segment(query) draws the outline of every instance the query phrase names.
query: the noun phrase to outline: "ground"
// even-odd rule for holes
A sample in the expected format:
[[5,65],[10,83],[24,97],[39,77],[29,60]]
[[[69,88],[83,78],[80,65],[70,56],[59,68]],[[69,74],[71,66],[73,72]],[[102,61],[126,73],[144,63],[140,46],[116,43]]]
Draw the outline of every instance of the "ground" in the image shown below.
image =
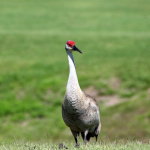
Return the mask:
[[[108,150],[135,150],[133,149],[140,150],[148,150],[150,149],[150,145],[145,143],[142,143],[137,141],[137,142],[118,143],[117,142],[109,143],[105,144],[105,143],[92,144],[82,145],[78,148],[75,148],[73,144],[69,144],[65,143],[68,147],[68,149],[74,150],[78,149],[79,150],[101,150],[99,149]],[[0,147],[1,150],[10,150],[8,149],[15,150],[59,150],[59,144],[42,143],[14,143],[10,144],[6,144],[6,145],[1,144]],[[65,147],[64,149],[66,149]]]

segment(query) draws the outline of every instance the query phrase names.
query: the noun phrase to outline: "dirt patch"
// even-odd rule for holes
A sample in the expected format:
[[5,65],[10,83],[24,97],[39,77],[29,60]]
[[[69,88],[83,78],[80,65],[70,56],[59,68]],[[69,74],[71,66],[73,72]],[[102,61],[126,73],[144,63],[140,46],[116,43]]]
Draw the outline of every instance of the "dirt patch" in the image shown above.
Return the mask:
[[45,100],[49,100],[51,97],[53,93],[51,89],[47,89],[43,95],[43,99]]
[[107,107],[111,106],[116,105],[125,101],[127,100],[121,98],[117,95],[109,95],[107,96],[101,96],[99,97],[99,101],[103,102],[105,106],[109,106]]
[[21,124],[22,127],[26,127],[28,125],[28,121],[23,121]]
[[100,91],[97,90],[93,87],[91,86],[89,87],[85,89],[84,88],[84,92],[88,95],[89,95],[94,98],[97,100],[95,101],[102,102],[105,106],[109,106],[107,107],[111,106],[121,103],[127,100],[122,98],[121,98],[117,95],[100,95]]
[[97,90],[92,86],[89,87],[85,89],[84,88],[84,92],[88,95],[90,95],[90,96],[95,98],[99,96],[99,94],[100,94],[98,90]]
[[108,83],[111,88],[115,89],[119,89],[121,85],[121,80],[120,79],[116,77],[112,77],[108,82],[110,83]]
[[24,99],[26,95],[26,91],[23,89],[19,89],[16,93],[16,99],[20,99],[18,100],[23,99]]

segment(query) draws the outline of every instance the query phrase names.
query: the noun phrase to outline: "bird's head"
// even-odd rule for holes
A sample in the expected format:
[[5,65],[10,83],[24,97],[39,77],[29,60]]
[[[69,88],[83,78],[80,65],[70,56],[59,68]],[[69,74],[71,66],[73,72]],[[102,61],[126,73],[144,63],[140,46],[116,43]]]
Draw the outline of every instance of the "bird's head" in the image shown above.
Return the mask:
[[66,43],[65,49],[67,50],[65,51],[71,51],[69,52],[76,51],[77,51],[81,53],[83,52],[77,48],[74,41],[68,40]]

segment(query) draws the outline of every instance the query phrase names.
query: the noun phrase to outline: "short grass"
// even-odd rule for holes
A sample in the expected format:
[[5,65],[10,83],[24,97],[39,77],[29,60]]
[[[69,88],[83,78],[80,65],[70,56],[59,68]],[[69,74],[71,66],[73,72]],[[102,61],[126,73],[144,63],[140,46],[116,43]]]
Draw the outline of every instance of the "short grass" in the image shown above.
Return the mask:
[[[109,108],[107,108],[100,103],[102,122],[102,131],[101,136],[112,139],[117,138],[127,138],[138,139],[149,138],[150,132],[149,124],[150,120],[149,104],[150,96],[150,42],[150,13],[149,15],[150,4],[150,0],[109,0],[105,1],[101,0],[86,1],[80,0],[73,1],[67,0],[42,0],[32,0],[28,1],[24,0],[1,0],[0,3],[0,118],[0,141],[16,139],[37,141],[40,140],[47,140],[70,139],[71,135],[62,120],[61,115],[61,105],[65,91],[68,74],[68,64],[64,46],[67,39],[75,40],[79,48],[83,51],[83,55],[76,54],[75,58],[79,80],[82,90],[92,86],[99,92],[99,95],[106,96],[117,95],[122,99],[126,99],[128,102]],[[114,77],[119,81],[119,86],[114,86],[111,82]]]
[[[80,149],[79,147],[78,150],[97,150],[101,149],[106,150],[135,150],[133,149],[140,150],[149,150],[150,148],[150,147],[149,143],[134,142],[120,143],[115,142],[111,143],[104,143],[92,144],[84,145],[80,145]],[[33,150],[59,150],[59,144],[42,143],[14,143],[10,144],[1,144],[0,147],[1,150]],[[75,148],[73,144],[69,144],[65,143],[63,144],[66,145],[68,149],[75,150],[78,148]]]

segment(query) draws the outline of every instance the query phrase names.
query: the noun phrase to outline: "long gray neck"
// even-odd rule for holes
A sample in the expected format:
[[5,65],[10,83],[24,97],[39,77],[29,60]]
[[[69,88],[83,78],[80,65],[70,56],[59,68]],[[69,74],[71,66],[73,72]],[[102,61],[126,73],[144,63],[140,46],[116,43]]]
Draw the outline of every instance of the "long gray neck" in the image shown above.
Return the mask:
[[69,67],[69,71],[70,71],[67,85],[67,89],[65,90],[67,90],[67,94],[79,94],[77,93],[81,94],[81,90],[79,85],[77,76],[75,66],[74,59],[72,53],[73,52],[67,51],[68,57]]

